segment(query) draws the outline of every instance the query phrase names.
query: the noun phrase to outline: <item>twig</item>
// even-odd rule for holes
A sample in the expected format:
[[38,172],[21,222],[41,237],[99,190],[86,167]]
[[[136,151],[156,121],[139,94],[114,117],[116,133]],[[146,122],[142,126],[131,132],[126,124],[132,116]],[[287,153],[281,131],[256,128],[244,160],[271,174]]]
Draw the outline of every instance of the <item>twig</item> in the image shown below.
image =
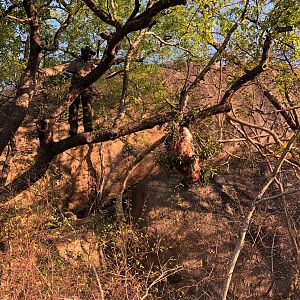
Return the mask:
[[124,69],[120,70],[119,70],[112,73],[106,76],[105,79],[110,79],[124,72]]
[[230,120],[229,123],[243,136],[246,140],[247,141],[255,147],[264,158],[267,156],[263,153],[261,148],[264,148],[264,145],[252,139],[247,133],[244,129],[242,125],[240,129],[234,122]]
[[99,290],[100,291],[101,299],[102,300],[104,300],[104,298],[105,300],[104,293],[99,277],[95,267],[94,263],[91,262],[91,265],[97,281]]
[[226,117],[234,122],[239,123],[239,124],[254,128],[259,129],[268,133],[273,137],[275,142],[279,145],[282,146],[283,144],[277,135],[271,130],[262,126],[250,123],[240,119],[234,117],[228,114],[226,114]]
[[286,111],[295,110],[300,108],[300,105],[296,105],[294,106],[282,109],[279,109],[274,112],[279,112]]
[[267,197],[260,199],[261,200],[256,202],[259,203],[262,201],[273,200],[277,198],[281,198],[280,197],[296,193],[299,193],[300,191],[300,189],[293,189],[295,190],[290,190],[284,191],[279,194],[277,194],[273,196]]
[[[244,138],[234,138],[232,139],[224,139],[226,140],[220,139],[218,141],[219,143],[223,143],[238,142],[245,141],[248,139]],[[263,138],[268,137],[268,135],[258,135],[250,137],[252,139]]]
[[80,245],[83,251],[87,256],[89,262],[92,268],[97,281],[97,282],[101,297],[101,300],[105,300],[104,293],[101,282],[100,281],[94,262],[91,260],[90,259],[90,255],[84,246],[82,242],[83,241],[80,241]]
[[245,160],[247,159],[245,158],[243,158],[228,151],[229,150],[224,149],[224,153],[225,151],[228,155],[238,159]]
[[172,269],[164,272],[150,284],[145,293],[140,299],[141,300],[143,300],[147,298],[149,294],[150,289],[155,285],[163,280],[168,277],[179,272],[181,269],[182,271],[182,267],[179,267]]
[[271,249],[270,255],[271,263],[271,270],[272,276],[274,279],[274,251],[275,241],[276,233],[273,234]]
[[97,199],[98,203],[101,203],[103,198],[103,192],[105,183],[104,174],[105,167],[103,151],[103,143],[100,143],[99,146],[99,150],[100,168],[101,166],[99,182],[98,186],[97,195]]
[[158,35],[155,33],[150,31],[145,34],[150,35],[151,35],[155,38],[162,44],[173,47],[175,47],[188,53],[192,56],[198,58],[198,56],[197,56],[190,51],[189,49],[179,46],[179,44],[176,44],[170,43],[166,41]]

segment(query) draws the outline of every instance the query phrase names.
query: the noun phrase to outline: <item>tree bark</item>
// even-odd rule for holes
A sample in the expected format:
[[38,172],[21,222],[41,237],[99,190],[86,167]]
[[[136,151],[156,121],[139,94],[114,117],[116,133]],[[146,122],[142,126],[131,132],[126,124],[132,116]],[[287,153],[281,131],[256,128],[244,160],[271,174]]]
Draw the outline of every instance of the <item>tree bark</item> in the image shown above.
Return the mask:
[[23,5],[27,15],[30,20],[30,52],[27,66],[21,78],[20,83],[17,88],[17,92],[14,101],[6,103],[0,107],[0,154],[1,154],[20,126],[27,113],[28,107],[35,92],[37,81],[37,73],[42,57],[42,52],[40,30],[40,24],[38,19],[37,12],[32,1],[28,0],[24,0]]

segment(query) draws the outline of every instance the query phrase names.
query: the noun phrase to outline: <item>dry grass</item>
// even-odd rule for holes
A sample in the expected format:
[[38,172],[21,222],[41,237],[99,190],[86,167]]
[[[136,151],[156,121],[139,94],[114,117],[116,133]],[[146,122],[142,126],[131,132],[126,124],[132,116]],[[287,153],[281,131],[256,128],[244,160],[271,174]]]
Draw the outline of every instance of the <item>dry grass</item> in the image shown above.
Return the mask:
[[[156,284],[162,281],[175,272],[164,266],[155,265],[147,260],[151,256],[156,256],[159,251],[153,244],[151,246],[147,236],[129,226],[120,229],[114,224],[114,220],[90,215],[87,219],[73,221],[64,217],[59,218],[57,214],[53,215],[53,209],[46,204],[41,204],[27,210],[14,208],[2,213],[1,248],[1,282],[0,289],[1,299],[120,299],[142,299],[147,296],[147,299],[157,299],[153,295],[157,292]],[[56,218],[56,222],[52,221]]]

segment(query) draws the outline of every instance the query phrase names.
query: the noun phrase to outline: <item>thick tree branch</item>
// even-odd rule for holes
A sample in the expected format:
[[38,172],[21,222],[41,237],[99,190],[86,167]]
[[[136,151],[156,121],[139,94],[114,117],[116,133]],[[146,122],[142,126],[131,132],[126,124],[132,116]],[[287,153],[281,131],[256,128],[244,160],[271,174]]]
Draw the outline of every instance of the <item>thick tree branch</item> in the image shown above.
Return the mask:
[[70,63],[71,62],[67,62],[60,65],[54,66],[56,67],[40,69],[39,72],[43,78],[48,77],[54,76],[59,74],[66,70]]
[[86,4],[93,12],[97,17],[98,17],[104,22],[117,28],[119,28],[121,27],[121,23],[120,23],[116,20],[113,19],[107,12],[100,8],[98,8],[92,0],[83,0]]
[[127,23],[131,21],[132,21],[139,11],[140,7],[140,3],[139,0],[135,0],[135,4],[134,9],[131,14],[127,21]]
[[[151,117],[141,121],[140,123],[134,123],[118,128],[113,131],[110,129],[88,133],[83,133],[71,138],[67,138],[58,142],[54,142],[44,145],[40,150],[36,158],[33,166],[6,186],[0,192],[0,203],[5,202],[27,189],[45,174],[52,160],[59,154],[67,150],[82,145],[103,142],[117,139],[132,133],[138,132],[155,127],[156,126],[162,125],[176,118],[177,112],[171,111]],[[230,110],[230,106],[226,103],[222,103],[203,109],[199,109],[198,112],[194,111],[190,112],[186,117],[190,120],[203,120],[208,117]]]
[[263,89],[263,93],[264,95],[270,102],[280,113],[292,130],[294,131],[298,129],[298,127],[294,120],[293,120],[289,114],[274,95],[271,94],[271,92],[265,89]]
[[269,61],[269,56],[271,47],[273,40],[270,35],[268,35],[265,40],[262,52],[262,57],[258,65],[248,72],[242,76],[231,85],[231,88],[226,91],[221,101],[221,102],[225,101],[233,95],[241,86],[257,77],[260,74],[265,70]]
[[181,5],[185,5],[186,3],[186,1],[182,0],[159,0],[152,5],[147,7],[147,9],[142,13],[136,17],[135,16],[134,21],[138,21],[139,20],[152,18],[157,15],[157,14],[163,10],[174,6]]
[[124,32],[125,35],[133,31],[137,31],[145,28],[151,26],[149,25],[153,22],[153,18],[157,15],[162,11],[171,7],[173,7],[179,5],[184,5],[188,2],[185,0],[159,0],[149,7],[142,13],[137,16],[131,21],[125,24],[123,28]]
[[20,23],[30,23],[31,21],[31,19],[29,18],[19,18],[11,15],[7,15],[5,18],[9,20],[14,21]]
[[38,71],[39,66],[42,56],[42,52],[40,30],[40,25],[37,14],[36,8],[31,0],[24,0],[23,5],[27,16],[31,19],[30,24],[30,52],[27,66],[21,78],[14,101],[2,105],[0,109],[0,155],[6,146],[13,137],[27,113],[28,106],[35,91]]
[[[39,69],[39,73],[42,77],[42,78],[54,76],[59,74],[65,71],[69,65],[71,61],[67,61],[67,62],[57,65],[53,67]],[[117,65],[124,62],[126,58],[122,57],[117,57],[113,62],[114,65]],[[125,71],[124,70],[121,70],[114,72],[106,77],[104,78],[108,79],[115,76],[116,75],[121,73]]]

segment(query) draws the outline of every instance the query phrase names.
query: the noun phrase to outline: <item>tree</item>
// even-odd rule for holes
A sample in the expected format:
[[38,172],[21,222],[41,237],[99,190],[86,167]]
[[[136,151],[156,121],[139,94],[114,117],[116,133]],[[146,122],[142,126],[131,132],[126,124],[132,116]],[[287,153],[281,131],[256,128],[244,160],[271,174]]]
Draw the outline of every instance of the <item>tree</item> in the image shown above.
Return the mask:
[[[73,2],[67,3],[63,1],[59,8],[67,12],[67,16],[53,35],[52,44],[44,44],[41,36],[42,23],[40,19],[51,19],[51,12],[49,12],[52,1],[38,7],[38,10],[43,12],[45,10],[49,17],[44,16],[40,17],[35,4],[31,1],[24,1],[22,5],[11,4],[7,9],[2,12],[3,17],[15,20],[19,22],[28,22],[30,27],[30,50],[27,65],[22,75],[17,87],[17,92],[14,101],[4,103],[1,108],[0,115],[1,124],[0,125],[1,131],[0,152],[2,153],[4,149],[11,139],[23,121],[39,80],[38,75],[43,51],[54,51],[58,49],[58,43],[61,35],[71,22],[74,16],[78,11],[78,5],[74,12],[72,6]],[[49,131],[60,115],[72,102],[79,93],[98,79],[108,70],[116,57],[121,42],[125,36],[131,32],[139,30],[150,26],[153,22],[153,18],[162,11],[170,7],[185,3],[185,1],[176,0],[174,1],[159,1],[147,7],[142,13],[138,14],[140,7],[140,3],[136,0],[132,13],[124,24],[117,20],[115,16],[96,6],[92,1],[85,1],[85,3],[95,15],[102,21],[108,25],[112,26],[116,29],[113,34],[105,36],[108,42],[106,47],[103,53],[101,61],[97,68],[78,84],[71,87],[64,104],[57,108],[47,130]],[[19,18],[16,16],[10,16],[9,12],[20,6],[25,10],[20,13],[26,14],[26,18]],[[37,159],[43,168],[47,169],[49,162]],[[43,145],[40,150],[40,154],[49,146]],[[8,122],[8,116],[12,116]]]
[[[99,65],[79,83],[71,87],[63,102],[56,108],[47,122],[47,128],[42,128],[44,135],[50,138],[52,127],[66,108],[70,105],[75,97],[85,88],[100,78],[110,68],[124,44],[123,38],[137,31],[157,26],[157,33],[146,31],[140,33],[138,43],[145,36],[151,36],[161,44],[175,49],[174,59],[186,56],[205,61],[203,69],[191,83],[188,75],[179,97],[179,110],[183,111],[186,118],[206,118],[212,115],[231,110],[230,99],[242,86],[258,77],[269,65],[271,44],[275,42],[282,47],[281,38],[287,47],[297,40],[293,30],[297,22],[297,4],[288,2],[289,10],[285,10],[287,3],[275,3],[272,9],[264,1],[260,2],[261,10],[255,5],[250,9],[249,1],[243,6],[232,3],[208,2],[202,1],[190,4],[187,10],[175,7],[186,2],[178,1],[160,1],[144,6],[137,0],[131,8],[115,10],[117,5],[122,8],[122,3],[115,3],[106,11],[91,1],[78,2],[74,1],[68,2],[63,1],[56,4],[51,2],[34,4],[30,1],[25,1],[21,4],[12,4],[2,8],[2,26],[11,25],[10,21],[17,22],[15,37],[29,36],[30,48],[27,64],[18,83],[15,100],[4,103],[1,108],[1,153],[7,146],[24,119],[29,105],[40,81],[41,62],[56,51],[66,49],[70,51],[73,47],[74,27],[84,30],[83,21],[90,20],[87,26],[94,30],[96,23],[104,29],[105,33],[98,31],[98,36],[94,33],[88,38],[96,40],[101,37],[107,42]],[[165,123],[175,118],[178,113],[174,110],[145,119],[139,124],[131,124],[102,132],[94,132],[91,137],[81,135],[73,139],[67,139],[55,142],[48,140],[42,141],[34,166],[21,175],[2,190],[2,201],[17,194],[27,188],[44,174],[53,158],[58,154],[70,148],[87,143],[111,140],[127,134]],[[218,104],[204,109],[201,106],[196,114],[187,109],[188,100],[193,91],[201,82],[212,67],[221,57],[239,66],[235,71],[235,80],[229,87]],[[287,59],[297,57],[297,44],[285,55]],[[140,48],[144,51],[157,47],[152,43]],[[60,60],[60,55],[51,57],[52,60]],[[175,42],[171,42],[165,40],[170,35]],[[65,44],[59,49],[59,40]],[[131,57],[128,51],[127,67]],[[289,122],[294,130],[298,126]],[[171,20],[163,15],[173,15]],[[6,38],[9,39],[12,33],[8,32]],[[23,28],[20,34],[18,28]],[[113,28],[113,32],[107,33]],[[8,116],[12,116],[7,122]],[[128,76],[126,71],[124,76]]]
[[[206,119],[209,129],[215,133],[220,143],[232,145],[238,143],[241,149],[246,149],[242,155],[264,160],[275,175],[271,178],[281,189],[281,196],[290,192],[279,179],[281,164],[284,160],[297,172],[299,168],[299,57],[300,52],[299,41],[300,7],[298,1],[289,0],[279,1],[250,0],[244,1],[188,1],[183,0],[133,1],[103,1],[82,0],[36,1],[24,0],[1,3],[1,54],[0,58],[2,95],[0,110],[0,151],[4,157],[0,190],[0,202],[4,203],[30,187],[43,177],[57,155],[67,150],[81,145],[105,142],[160,125],[187,120],[198,124]],[[51,94],[46,83],[50,76],[60,74],[66,67],[70,55],[77,51],[79,43],[98,45],[98,52],[102,53],[99,65],[81,81],[71,86],[61,99],[49,108],[49,113],[39,120],[40,143],[36,156],[29,167],[7,183],[9,164],[17,150],[14,138],[25,118],[32,101],[44,88],[46,96]],[[122,74],[122,79],[119,83],[119,102],[114,104],[118,109],[118,114],[111,127],[73,137],[53,141],[51,133],[56,122],[80,92],[104,76],[109,71],[108,78]],[[178,79],[177,91],[163,94],[166,101],[158,106],[153,103],[150,116],[135,122],[128,122],[125,118],[130,101],[137,95],[132,82],[140,88],[147,85],[140,72],[154,78],[159,67],[169,64],[174,70],[180,66],[180,71],[185,71],[185,77]],[[213,73],[218,91],[215,104],[211,102],[207,94],[202,100],[198,92],[199,86],[205,85],[205,79]],[[231,278],[231,269],[222,295],[225,300]],[[14,86],[16,92],[13,97],[5,97],[8,90]],[[291,233],[296,254],[299,246]],[[245,221],[244,234],[252,216]],[[252,93],[243,91],[245,86],[252,88]],[[147,88],[152,89],[158,88],[149,82]],[[61,88],[53,78],[53,87]],[[274,162],[281,157],[280,164]],[[255,207],[259,203],[254,199]],[[239,250],[242,243],[237,243]]]

